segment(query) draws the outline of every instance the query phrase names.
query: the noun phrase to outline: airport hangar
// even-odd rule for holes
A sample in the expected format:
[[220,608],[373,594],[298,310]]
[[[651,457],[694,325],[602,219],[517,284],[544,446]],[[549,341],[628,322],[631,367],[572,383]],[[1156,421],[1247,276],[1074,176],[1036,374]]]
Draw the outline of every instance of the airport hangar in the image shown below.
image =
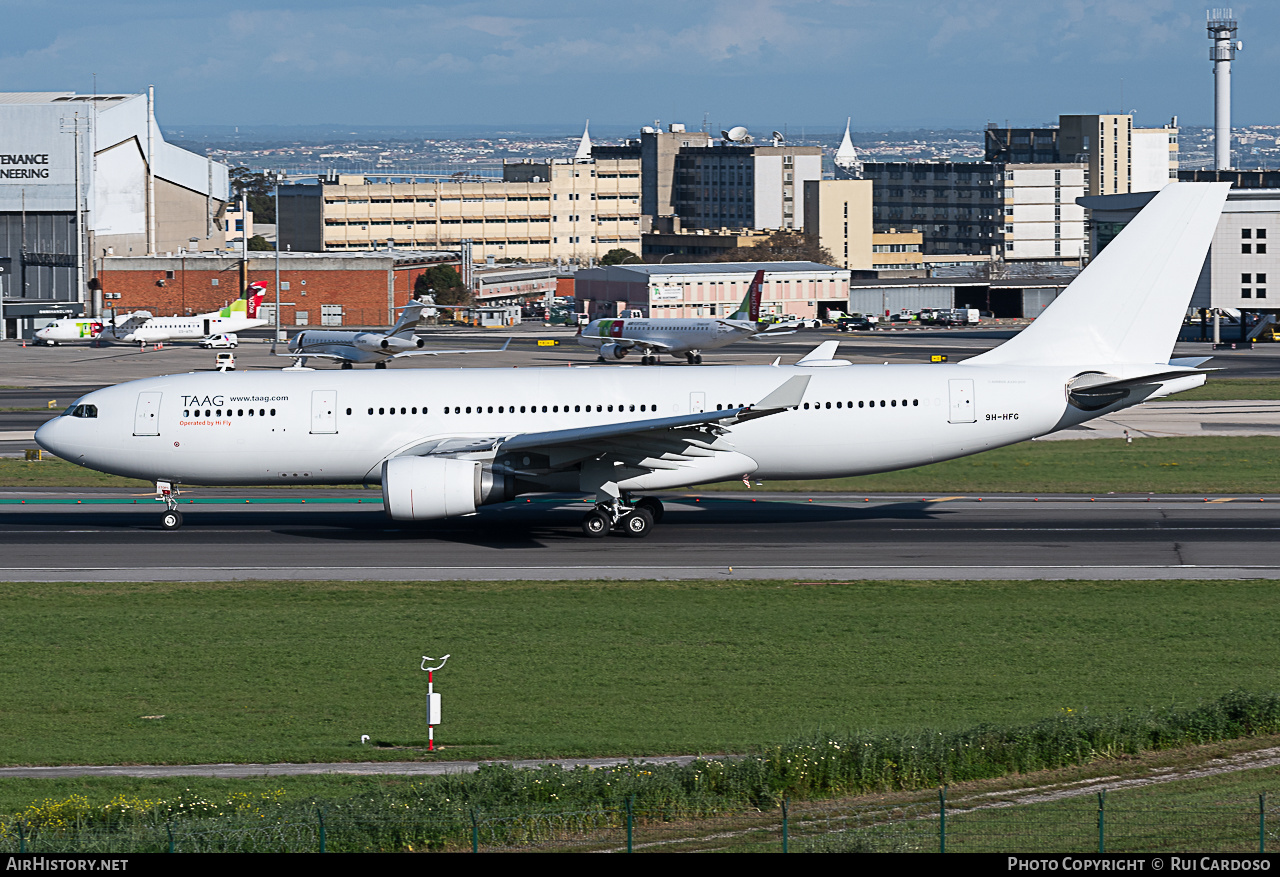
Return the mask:
[[0,339],[31,335],[35,329],[59,317],[102,313],[95,268],[104,256],[154,253],[185,249],[210,250],[224,246],[223,213],[228,196],[228,166],[166,143],[155,119],[153,94],[78,95],[72,92],[0,93],[0,260]]

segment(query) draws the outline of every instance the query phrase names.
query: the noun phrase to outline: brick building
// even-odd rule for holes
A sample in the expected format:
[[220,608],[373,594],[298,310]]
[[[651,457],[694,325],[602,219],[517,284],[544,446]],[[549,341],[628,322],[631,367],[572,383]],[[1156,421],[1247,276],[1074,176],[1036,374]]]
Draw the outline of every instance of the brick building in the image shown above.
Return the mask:
[[[418,276],[434,264],[459,265],[459,253],[444,251],[382,251],[343,253],[280,253],[280,278],[281,326],[383,326],[394,322],[394,312],[408,301]],[[251,252],[247,264],[228,254],[182,253],[161,256],[105,257],[99,276],[106,305],[120,311],[147,310],[158,316],[198,314],[222,307],[239,297],[247,284],[259,281],[267,283],[267,293],[261,315],[274,323],[276,254]]]

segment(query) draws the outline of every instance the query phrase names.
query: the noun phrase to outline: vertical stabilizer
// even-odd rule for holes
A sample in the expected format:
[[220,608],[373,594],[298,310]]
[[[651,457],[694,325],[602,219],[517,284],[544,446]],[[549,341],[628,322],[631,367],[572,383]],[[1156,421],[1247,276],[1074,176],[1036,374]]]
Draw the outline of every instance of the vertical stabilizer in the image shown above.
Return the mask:
[[1167,363],[1217,226],[1230,183],[1170,183],[1152,200],[1029,327],[1001,346],[965,362],[979,364],[1071,365],[1142,364]]
[[764,270],[757,271],[739,308],[730,318],[736,320],[748,320],[754,322],[759,320],[764,278]]
[[388,334],[389,336],[406,335],[412,335],[422,316],[423,310],[427,307],[427,303],[415,299],[410,301],[404,308],[400,317]]

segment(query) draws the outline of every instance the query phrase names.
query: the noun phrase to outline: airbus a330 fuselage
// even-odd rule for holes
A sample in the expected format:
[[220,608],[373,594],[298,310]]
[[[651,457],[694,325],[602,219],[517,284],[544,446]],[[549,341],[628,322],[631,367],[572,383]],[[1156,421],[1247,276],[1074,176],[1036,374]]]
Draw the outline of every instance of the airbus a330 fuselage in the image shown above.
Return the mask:
[[433,520],[462,514],[533,491],[575,491],[595,495],[596,506],[583,520],[583,532],[597,537],[615,526],[640,537],[661,517],[661,503],[634,494],[746,476],[762,479],[830,478],[902,469],[1009,445],[1204,383],[1203,359],[1168,359],[1225,198],[1227,184],[1171,184],[1150,203],[1030,327],[995,349],[958,364],[854,365],[834,359],[838,342],[828,340],[797,364],[680,369],[597,367],[512,369],[210,373],[153,378],[93,392],[37,431],[37,442],[60,457],[95,469],[156,481],[169,508],[163,525],[176,528],[182,519],[166,487],[172,484],[381,483],[385,508],[395,520]]

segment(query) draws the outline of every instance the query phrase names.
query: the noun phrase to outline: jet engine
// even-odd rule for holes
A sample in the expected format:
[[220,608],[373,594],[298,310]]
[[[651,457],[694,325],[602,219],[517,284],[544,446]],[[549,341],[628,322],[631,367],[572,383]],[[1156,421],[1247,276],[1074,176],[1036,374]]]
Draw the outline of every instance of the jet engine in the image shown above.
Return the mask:
[[511,475],[494,472],[477,461],[435,457],[403,456],[384,461],[382,468],[382,489],[385,510],[394,520],[433,520],[474,513],[479,505],[509,501],[515,497],[514,479]]
[[387,340],[386,336],[380,333],[360,333],[353,338],[351,342],[357,349],[368,352],[378,352],[387,349]]
[[621,345],[613,343],[602,344],[599,351],[601,357],[606,358],[612,358],[620,360],[626,356],[628,349]]

